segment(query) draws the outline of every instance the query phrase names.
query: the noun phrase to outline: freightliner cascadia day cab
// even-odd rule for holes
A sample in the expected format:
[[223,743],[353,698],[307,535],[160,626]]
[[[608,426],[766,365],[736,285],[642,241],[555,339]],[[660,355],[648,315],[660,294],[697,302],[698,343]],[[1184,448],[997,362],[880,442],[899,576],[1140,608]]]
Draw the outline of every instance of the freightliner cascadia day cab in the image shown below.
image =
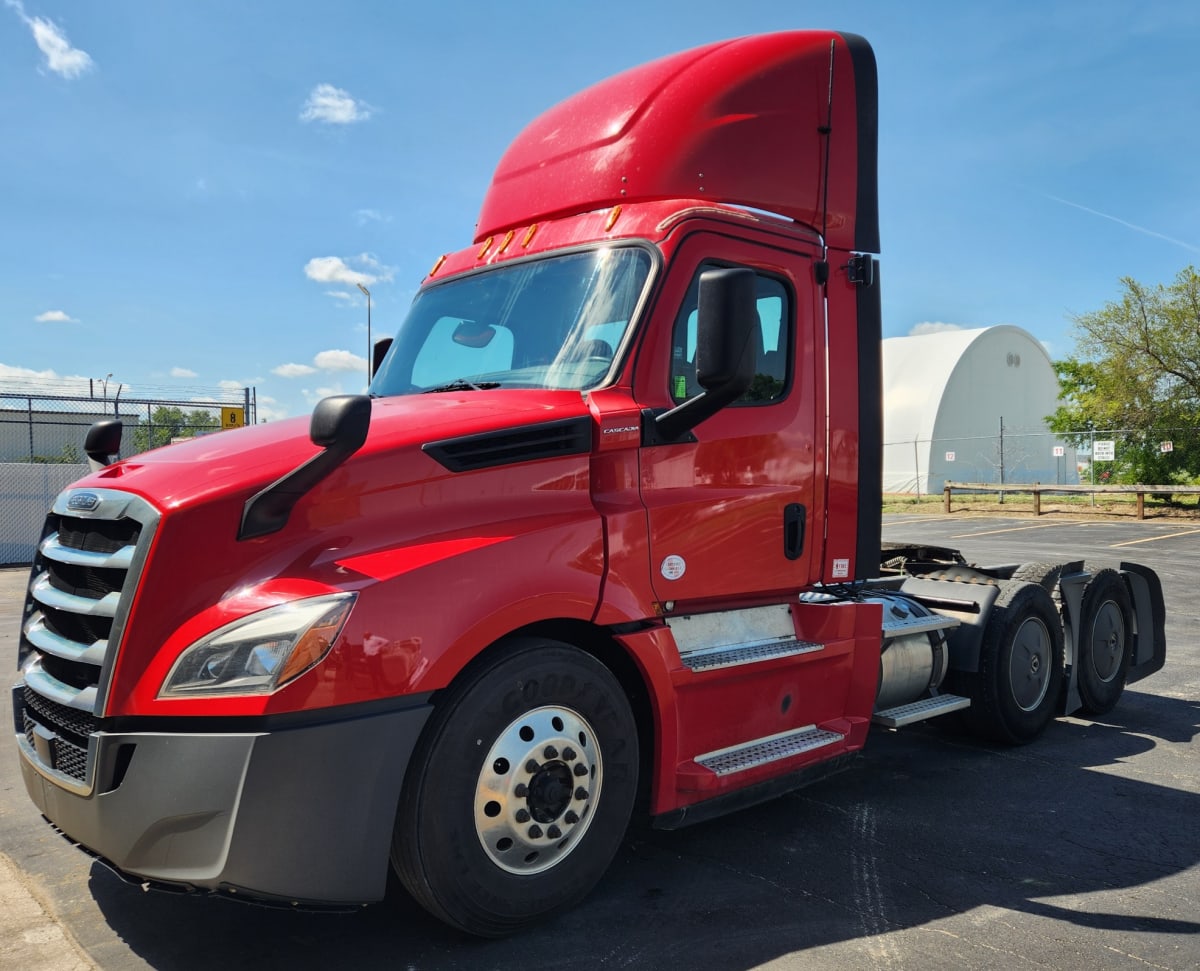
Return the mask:
[[602,876],[633,818],[670,829],[755,803],[839,769],[865,744],[872,721],[894,727],[950,712],[963,729],[1013,745],[1034,740],[1057,714],[1107,712],[1130,683],[1164,664],[1164,606],[1157,575],[1140,565],[1073,562],[972,566],[956,551],[917,544],[881,547],[881,422],[875,60],[863,38],[834,32],[790,32],[715,43],[624,72],[552,108],[523,131],[499,162],[470,246],[436,259],[395,339],[380,347],[369,395],[326,398],[304,419],[230,431],[118,461],[119,427],[100,425],[88,434],[95,471],[57,497],[36,553],[22,623],[14,725],[25,785],[41,813],[72,840],[136,883],[287,905],[354,907],[383,897],[389,861],[412,896],[439,919],[478,935],[504,935],[579,902]]

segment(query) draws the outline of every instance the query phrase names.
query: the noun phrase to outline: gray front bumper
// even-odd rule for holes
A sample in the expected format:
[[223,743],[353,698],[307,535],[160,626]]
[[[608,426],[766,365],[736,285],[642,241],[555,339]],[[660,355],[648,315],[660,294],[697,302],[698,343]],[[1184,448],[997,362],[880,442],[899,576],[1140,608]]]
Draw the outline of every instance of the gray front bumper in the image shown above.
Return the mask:
[[92,733],[88,743],[93,782],[88,792],[73,791],[47,769],[24,734],[17,735],[25,788],[42,813],[61,831],[128,877],[247,897],[298,903],[359,904],[384,897],[392,827],[408,759],[430,709],[420,698],[410,708],[273,731],[200,734],[164,732]]

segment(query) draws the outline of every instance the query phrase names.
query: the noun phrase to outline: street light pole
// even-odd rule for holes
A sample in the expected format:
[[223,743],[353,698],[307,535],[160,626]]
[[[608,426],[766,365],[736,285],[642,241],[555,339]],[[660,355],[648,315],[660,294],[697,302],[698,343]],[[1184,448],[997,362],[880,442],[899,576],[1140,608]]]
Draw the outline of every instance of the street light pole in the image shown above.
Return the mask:
[[367,362],[367,375],[369,384],[372,377],[373,353],[373,349],[371,335],[371,295],[369,290],[361,283],[357,283],[356,286],[367,298],[367,341],[368,345]]

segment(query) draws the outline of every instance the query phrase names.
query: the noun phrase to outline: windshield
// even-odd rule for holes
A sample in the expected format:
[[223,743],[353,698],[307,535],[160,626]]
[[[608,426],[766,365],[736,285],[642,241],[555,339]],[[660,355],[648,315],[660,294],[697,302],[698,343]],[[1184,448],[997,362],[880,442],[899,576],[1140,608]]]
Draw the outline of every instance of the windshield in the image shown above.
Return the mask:
[[503,266],[430,288],[419,293],[370,389],[377,396],[477,388],[526,388],[588,390],[605,382],[648,279],[652,257],[645,249],[627,246],[590,250]]

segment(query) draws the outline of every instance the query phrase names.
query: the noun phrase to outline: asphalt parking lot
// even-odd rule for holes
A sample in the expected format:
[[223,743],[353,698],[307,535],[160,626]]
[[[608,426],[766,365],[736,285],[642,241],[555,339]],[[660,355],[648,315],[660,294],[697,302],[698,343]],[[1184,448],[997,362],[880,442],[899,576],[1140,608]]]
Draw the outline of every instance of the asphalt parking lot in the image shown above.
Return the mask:
[[[884,538],[956,546],[980,564],[1076,558],[1138,561],[1159,570],[1167,597],[1168,666],[1128,690],[1117,709],[1100,722],[1062,718],[1034,745],[1014,750],[975,742],[936,724],[873,733],[862,759],[841,775],[753,809],[677,832],[633,832],[604,881],[582,906],[550,924],[515,939],[481,942],[463,937],[430,920],[393,887],[387,901],[351,915],[305,914],[265,910],[219,900],[152,894],[127,885],[61,839],[41,820],[21,785],[14,746],[0,758],[0,848],[27,894],[78,949],[45,953],[83,956],[101,969],[393,967],[415,969],[827,969],[1193,969],[1200,966],[1200,752],[1193,740],[1200,729],[1200,523],[1163,520],[1086,522],[958,516],[885,516]],[[12,662],[24,570],[0,570],[0,652]],[[10,698],[4,693],[2,717],[11,725]]]

